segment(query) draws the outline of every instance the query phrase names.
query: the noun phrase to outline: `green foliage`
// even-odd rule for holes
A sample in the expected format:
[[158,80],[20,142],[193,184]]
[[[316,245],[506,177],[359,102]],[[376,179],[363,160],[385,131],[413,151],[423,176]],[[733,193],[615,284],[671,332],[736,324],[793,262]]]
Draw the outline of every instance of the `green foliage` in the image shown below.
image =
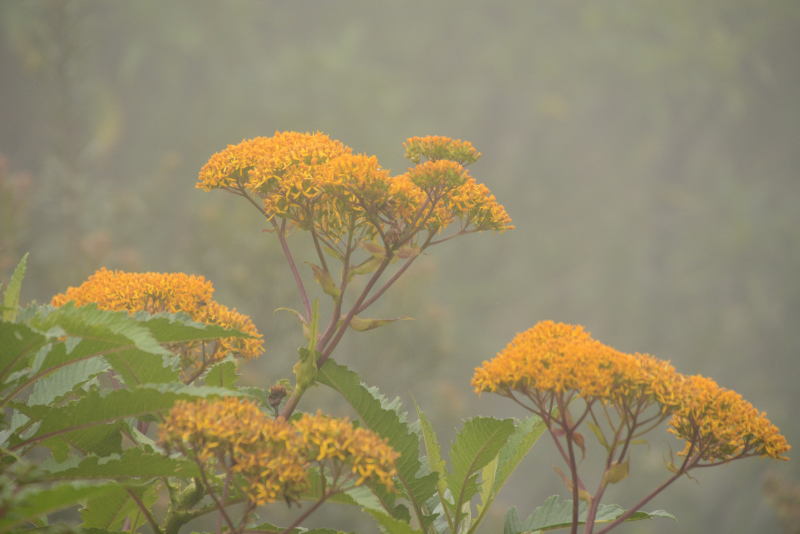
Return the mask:
[[50,485],[45,488],[33,487],[24,489],[10,497],[3,496],[4,508],[9,511],[0,518],[0,533],[13,531],[22,525],[29,522],[34,524],[40,522],[40,518],[44,517],[51,513],[68,508],[86,500],[102,496],[109,492],[113,492],[118,486],[114,483],[69,482]]
[[5,289],[3,297],[3,310],[2,317],[3,321],[13,322],[16,318],[17,310],[22,283],[25,273],[28,255],[27,252],[20,261],[16,268],[8,285]]
[[[538,508],[524,521],[520,520],[516,507],[509,509],[505,517],[504,534],[522,534],[536,532],[542,532],[566,528],[572,524],[572,501],[566,500],[560,504],[557,496],[550,496],[544,505]],[[616,505],[602,505],[598,508],[595,518],[595,523],[609,523],[624,513],[623,509]],[[635,521],[656,518],[665,518],[677,520],[674,516],[661,510],[650,512],[635,512],[625,521]],[[580,502],[580,508],[579,523],[584,524],[586,520],[586,503]]]
[[[409,426],[406,413],[401,411],[399,399],[390,402],[374,388],[368,388],[362,381],[358,374],[330,359],[320,368],[317,378],[319,382],[333,389],[343,396],[355,411],[363,425],[388,440],[389,444],[402,455],[397,462],[398,476],[404,497],[412,503],[417,520],[423,523],[429,523],[431,519],[423,510],[421,505],[435,492],[436,477],[435,473],[425,473],[419,457],[420,437]],[[406,519],[410,517],[408,509],[402,505],[394,506],[395,496],[387,493],[378,494],[393,516]]]

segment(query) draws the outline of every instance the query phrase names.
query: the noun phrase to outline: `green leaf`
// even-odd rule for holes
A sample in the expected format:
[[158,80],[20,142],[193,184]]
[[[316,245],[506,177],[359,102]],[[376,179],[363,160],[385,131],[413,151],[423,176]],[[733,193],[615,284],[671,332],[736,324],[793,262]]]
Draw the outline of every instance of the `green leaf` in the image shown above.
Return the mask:
[[462,514],[462,506],[468,503],[479,490],[477,479],[479,472],[497,456],[515,430],[514,422],[509,419],[500,420],[487,417],[476,417],[466,421],[451,447],[450,458],[453,473],[446,473],[448,486],[454,497],[455,526],[458,530]]
[[82,459],[75,457],[67,462],[60,464],[48,459],[40,466],[42,470],[48,472],[48,479],[61,480],[100,479],[115,479],[121,481],[139,478],[150,478],[166,476],[174,476],[186,478],[200,477],[198,466],[193,461],[177,458],[171,458],[159,453],[148,453],[138,448],[131,448],[122,453],[103,457],[91,455]]
[[27,259],[29,253],[26,253],[20,261],[15,270],[4,292],[2,320],[8,322],[12,322],[16,320],[22,281],[25,275]]
[[[358,506],[364,509],[375,510],[381,512],[385,512],[383,505],[379,499],[372,493],[369,487],[362,485],[353,487],[343,492],[337,493],[327,498],[327,501],[351,505]],[[304,494],[302,499],[316,502],[322,498],[323,490],[319,470],[315,468],[310,468],[308,489]]]
[[125,425],[122,421],[115,421],[108,424],[91,426],[80,428],[50,437],[40,444],[49,448],[57,461],[64,461],[72,450],[76,450],[84,454],[90,453],[103,456],[122,452],[122,439],[121,432]]
[[437,489],[441,497],[447,488],[447,483],[446,479],[447,471],[445,462],[441,456],[441,448],[439,444],[437,436],[430,421],[424,413],[414,401],[420,423],[422,435],[428,460],[431,470],[438,473]]
[[163,485],[159,480],[146,485],[131,487],[118,486],[111,488],[105,493],[89,500],[85,508],[80,511],[83,522],[82,527],[89,528],[100,528],[112,531],[120,530],[128,518],[132,519],[129,532],[134,532],[145,520],[136,500],[142,502],[148,509],[158,500],[158,494]]
[[334,281],[332,276],[329,272],[314,264],[309,262],[305,262],[312,268],[315,281],[320,285],[324,292],[338,301],[341,296],[341,291]]
[[15,531],[21,524],[34,521],[38,518],[57,511],[69,508],[82,501],[100,496],[118,487],[116,483],[97,484],[92,482],[70,482],[51,486],[45,489],[30,487],[23,489],[19,494],[15,495],[13,507],[0,517],[0,533]]
[[18,409],[33,419],[42,422],[35,434],[14,448],[33,443],[54,436],[80,431],[91,427],[120,421],[126,418],[140,418],[144,416],[169,410],[177,400],[211,396],[238,396],[238,392],[220,388],[186,386],[179,383],[142,386],[138,388],[117,390],[92,391],[78,401],[63,407],[53,407],[37,406],[28,407],[13,405]]
[[0,383],[7,387],[24,376],[12,377],[27,367],[30,358],[49,342],[48,337],[34,330],[25,324],[18,323],[0,322]]
[[481,501],[478,505],[478,514],[469,532],[474,532],[483,521],[502,488],[519,464],[546,429],[546,426],[538,416],[534,415],[516,423],[514,432],[500,451],[497,457],[487,464],[481,472],[480,497]]
[[606,470],[603,476],[603,482],[606,484],[615,484],[627,478],[629,474],[629,462],[630,458],[627,458],[624,462],[615,464]]
[[50,404],[93,379],[98,375],[108,370],[109,366],[103,358],[90,358],[59,369],[45,377],[35,381],[31,395],[25,400],[28,405]]
[[496,496],[514,471],[545,431],[547,427],[540,417],[534,415],[516,423],[514,432],[500,451],[498,458],[498,472],[491,493]]
[[342,255],[339,251],[334,248],[327,246],[322,246],[322,249],[326,252],[331,256],[339,260],[340,261],[344,261],[344,259]]
[[[404,316],[388,319],[361,319],[354,315],[349,324],[350,328],[360,332],[371,330],[399,320],[413,320],[413,318]],[[342,318],[347,317],[343,315]]]
[[[524,522],[520,520],[515,506],[507,511],[505,518],[504,534],[519,534],[540,531],[547,531],[568,528],[572,525],[572,500],[567,500],[559,505],[558,496],[550,496],[544,505],[536,509]],[[626,512],[619,505],[599,505],[595,519],[595,523],[609,523]],[[662,510],[650,512],[635,511],[625,522],[656,518],[668,518],[678,521],[674,516]],[[579,523],[584,525],[586,520],[587,506],[585,502],[579,502]]]
[[[356,276],[359,275],[368,274],[374,272],[384,263],[384,256],[377,257],[373,256],[357,266],[352,266],[348,273],[347,279],[348,283]],[[382,248],[383,254],[386,250]]]
[[366,509],[365,511],[374,517],[380,526],[382,531],[388,534],[422,534],[422,530],[417,530],[413,528],[407,523],[384,513],[376,510]]
[[147,353],[171,356],[171,352],[161,346],[153,336],[149,329],[123,311],[115,312],[98,309],[95,303],[76,308],[72,301],[60,307],[44,306],[38,309],[38,313],[28,322],[32,327],[44,332],[57,329],[59,336],[66,336],[104,341],[122,347],[133,345],[140,350]]
[[607,441],[601,428],[597,425],[587,420],[587,424],[593,433],[600,444],[607,450],[609,449],[609,445]]
[[182,312],[172,313],[163,312],[158,314],[151,314],[141,311],[132,315],[132,319],[137,321],[147,328],[158,343],[176,343],[234,337],[249,338],[254,336],[247,333],[217,325],[205,324],[196,322],[188,315]]
[[233,388],[235,383],[241,376],[236,372],[238,367],[237,363],[232,356],[228,356],[225,361],[220,362],[211,367],[204,379],[206,385],[224,388]]
[[441,451],[437,436],[430,421],[414,400],[415,405],[419,419],[421,432],[430,469],[438,475],[436,486],[440,505],[448,526],[452,531],[453,523],[453,518],[449,508],[445,507],[441,503],[445,502],[445,495],[448,490],[446,475],[447,471],[445,462],[442,458]]
[[[105,358],[126,385],[133,387],[145,384],[167,384],[177,382],[180,377],[179,358],[174,356],[169,357],[147,353],[132,347],[106,355]],[[81,342],[86,344],[88,349],[92,348],[89,342]]]
[[[317,380],[340,393],[354,409],[364,426],[387,439],[390,445],[401,455],[396,464],[400,486],[405,495],[413,505],[419,520],[424,521],[421,510],[421,505],[436,492],[436,483],[438,475],[434,473],[421,474],[422,465],[419,458],[420,437],[411,430],[406,420],[407,414],[401,412],[398,398],[394,403],[390,403],[375,389],[368,388],[361,380],[361,376],[329,358],[318,372]],[[395,499],[395,494],[378,493],[379,498],[388,506],[392,505]],[[392,515],[398,519],[406,508],[398,506],[393,510]]]

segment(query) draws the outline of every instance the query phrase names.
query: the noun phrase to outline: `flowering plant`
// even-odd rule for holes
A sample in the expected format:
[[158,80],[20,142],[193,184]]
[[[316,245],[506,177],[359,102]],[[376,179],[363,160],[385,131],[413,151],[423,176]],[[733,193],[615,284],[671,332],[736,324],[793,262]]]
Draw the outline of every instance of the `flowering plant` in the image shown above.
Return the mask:
[[[470,233],[513,230],[508,214],[489,191],[465,170],[481,156],[469,143],[442,137],[411,138],[405,142],[406,156],[415,166],[394,177],[371,156],[361,155],[322,134],[283,133],[244,141],[215,154],[200,171],[197,189],[220,189],[240,196],[261,213],[281,247],[304,307],[290,311],[298,320],[307,343],[299,349],[293,382],[287,377],[266,388],[237,386],[240,364],[260,355],[264,341],[249,318],[215,301],[210,281],[184,274],[130,273],[101,269],[80,286],[55,296],[49,305],[17,306],[25,265],[24,257],[5,291],[0,332],[0,466],[0,533],[35,525],[46,531],[50,513],[81,504],[81,527],[95,534],[148,528],[155,533],[176,534],[192,520],[213,514],[217,532],[335,532],[329,529],[304,530],[301,526],[325,501],[358,508],[373,518],[383,533],[476,533],[509,477],[545,431],[554,441],[568,471],[557,469],[573,499],[550,498],[523,522],[514,508],[505,513],[505,531],[514,534],[568,528],[573,532],[607,532],[623,522],[672,515],[640,510],[651,498],[691,470],[755,456],[783,459],[790,448],[777,428],[738,395],[703,377],[680,375],[669,363],[647,355],[621,353],[593,339],[582,327],[544,321],[518,336],[502,352],[476,370],[471,384],[476,392],[503,395],[532,413],[525,420],[475,417],[465,421],[452,446],[447,467],[433,426],[419,405],[413,425],[399,406],[362,382],[359,375],[331,357],[347,330],[368,331],[404,318],[365,318],[363,314],[431,247]],[[607,487],[629,477],[631,450],[649,431],[664,422],[685,447],[667,462],[668,479],[628,509],[600,503]],[[299,410],[305,392],[317,383],[334,389],[353,407],[356,422]],[[310,268],[318,288],[306,287],[289,241],[293,232],[307,231],[314,246]],[[607,453],[596,488],[590,487],[579,463],[588,446],[585,427]],[[275,501],[298,511],[285,528],[258,519],[257,511]],[[330,298],[329,316],[320,311],[319,298]],[[44,447],[49,457],[38,466],[32,460]]]

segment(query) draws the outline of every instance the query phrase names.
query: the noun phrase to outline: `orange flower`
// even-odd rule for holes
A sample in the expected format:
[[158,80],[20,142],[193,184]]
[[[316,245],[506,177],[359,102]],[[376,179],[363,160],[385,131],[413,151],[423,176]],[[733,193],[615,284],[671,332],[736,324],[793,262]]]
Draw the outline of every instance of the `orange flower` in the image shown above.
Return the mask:
[[693,465],[703,460],[711,464],[756,455],[780,459],[791,449],[778,429],[736,392],[719,387],[713,380],[699,376],[684,377],[668,363],[648,355],[621,353],[594,340],[581,327],[545,321],[516,336],[502,352],[476,370],[471,383],[477,393],[490,392],[511,397],[517,391],[533,402],[538,412],[547,412],[553,407],[552,400],[557,395],[567,403],[574,394],[590,402],[594,400],[614,404],[620,413],[639,413],[653,403],[659,406],[663,418],[672,413],[669,431],[687,442],[682,454],[689,456]]
[[465,166],[475,162],[482,155],[474,149],[471,143],[440,136],[428,136],[423,138],[417,137],[409,138],[404,144],[406,151],[405,157],[415,163],[419,163],[423,156],[430,161],[443,160],[448,160],[460,163]]
[[305,230],[313,230],[331,246],[347,235],[368,242],[380,234],[390,247],[400,234],[404,242],[413,242],[417,233],[424,230],[440,232],[456,219],[461,221],[460,231],[506,230],[513,228],[509,216],[484,185],[476,183],[463,168],[480,156],[470,143],[443,137],[410,138],[406,143],[407,156],[418,164],[422,155],[428,159],[402,175],[393,177],[379,165],[375,156],[354,155],[349,147],[322,134],[283,132],[270,137],[246,140],[213,156],[201,171],[197,187],[206,190],[217,188],[250,193],[260,198],[266,216],[282,218]]
[[329,469],[334,472],[341,471],[340,467],[346,465],[355,479],[354,485],[360,485],[366,481],[376,481],[390,489],[394,488],[393,478],[397,473],[395,461],[401,456],[389,446],[387,441],[366,428],[355,428],[346,419],[337,419],[325,416],[319,412],[315,415],[305,414],[293,424],[305,446],[308,457],[321,464],[332,463]]
[[679,398],[675,405],[669,431],[681,439],[687,440],[682,455],[690,454],[708,462],[726,462],[737,458],[756,455],[786,460],[785,454],[791,449],[785,438],[769,420],[736,392],[720,387],[713,380],[698,375],[687,377],[683,382]]
[[168,452],[176,450],[187,456],[196,458],[207,466],[230,466],[233,472],[241,474],[248,484],[245,490],[252,501],[258,504],[279,500],[296,501],[307,488],[309,468],[315,463],[325,470],[332,477],[335,488],[341,488],[348,482],[358,485],[368,482],[381,484],[390,490],[394,489],[393,477],[397,474],[395,463],[399,456],[386,441],[368,429],[355,427],[346,420],[327,416],[306,414],[291,423],[267,417],[251,400],[234,397],[180,402],[175,404],[159,429],[159,443]]
[[218,460],[224,466],[226,458],[230,458],[231,470],[242,475],[247,483],[245,490],[252,501],[259,505],[279,500],[296,501],[308,487],[307,470],[310,463],[304,454],[299,440],[291,426],[283,420],[270,419],[260,411],[254,401],[235,397],[220,399],[177,402],[159,429],[159,443],[168,451],[177,450],[204,463],[212,465]]
[[[249,318],[213,300],[213,285],[201,276],[188,275],[184,273],[129,273],[121,271],[112,271],[102,268],[78,287],[71,287],[64,293],[56,295],[50,303],[54,306],[59,307],[73,300],[77,307],[95,302],[101,310],[126,311],[131,314],[140,311],[151,313],[167,312],[171,313],[184,312],[195,321],[206,324],[212,324],[234,329],[250,334],[252,338],[229,337],[221,339],[213,352],[202,354],[203,346],[198,343],[182,344],[177,348],[181,353],[185,369],[206,365],[210,362],[223,359],[230,351],[247,359],[255,358],[263,352],[263,339]],[[200,361],[204,356],[205,362]]]

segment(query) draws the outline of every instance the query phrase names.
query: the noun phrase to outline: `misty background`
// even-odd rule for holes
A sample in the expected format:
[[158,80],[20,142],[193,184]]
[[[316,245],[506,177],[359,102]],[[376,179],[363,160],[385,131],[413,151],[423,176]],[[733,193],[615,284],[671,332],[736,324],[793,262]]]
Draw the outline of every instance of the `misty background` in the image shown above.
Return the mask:
[[[30,252],[21,301],[49,302],[53,295],[80,284],[98,268],[198,274],[214,283],[216,300],[250,316],[266,340],[266,353],[244,367],[244,383],[264,386],[290,374],[302,336],[292,316],[274,309],[299,306],[299,298],[276,240],[253,207],[229,194],[195,190],[198,172],[211,155],[245,139],[286,131],[321,131],[401,174],[410,166],[401,144],[410,136],[441,135],[469,141],[484,155],[469,171],[503,203],[517,229],[503,234],[474,234],[438,245],[416,263],[368,315],[416,318],[362,334],[350,332],[333,355],[391,398],[399,395],[413,412],[412,395],[434,422],[445,450],[461,420],[478,414],[520,418],[527,415],[511,401],[473,394],[469,383],[474,368],[504,348],[514,335],[545,319],[583,325],[595,338],[622,351],[648,353],[671,361],[680,373],[708,375],[762,409],[796,448],[800,442],[800,175],[800,4],[792,0],[687,0],[623,2],[371,2],[139,1],[133,2],[1,0],[0,21],[0,281],[6,282],[23,253]],[[768,472],[800,482],[800,467],[794,457],[789,463],[755,459],[691,473],[644,508],[671,511],[680,521],[656,520],[619,526],[621,533],[746,533],[785,532],[763,489]],[[551,494],[568,495],[552,465],[563,466],[545,435],[504,490],[482,532],[502,532],[502,514],[513,505],[524,518]],[[631,477],[609,491],[604,501],[629,506],[667,477],[661,456],[683,446],[665,432],[634,452]],[[348,511],[328,506],[306,524],[376,532],[374,521],[355,522]],[[317,387],[302,400],[299,409],[351,415],[329,392]],[[296,234],[289,240],[300,262],[308,259],[306,235]]]

